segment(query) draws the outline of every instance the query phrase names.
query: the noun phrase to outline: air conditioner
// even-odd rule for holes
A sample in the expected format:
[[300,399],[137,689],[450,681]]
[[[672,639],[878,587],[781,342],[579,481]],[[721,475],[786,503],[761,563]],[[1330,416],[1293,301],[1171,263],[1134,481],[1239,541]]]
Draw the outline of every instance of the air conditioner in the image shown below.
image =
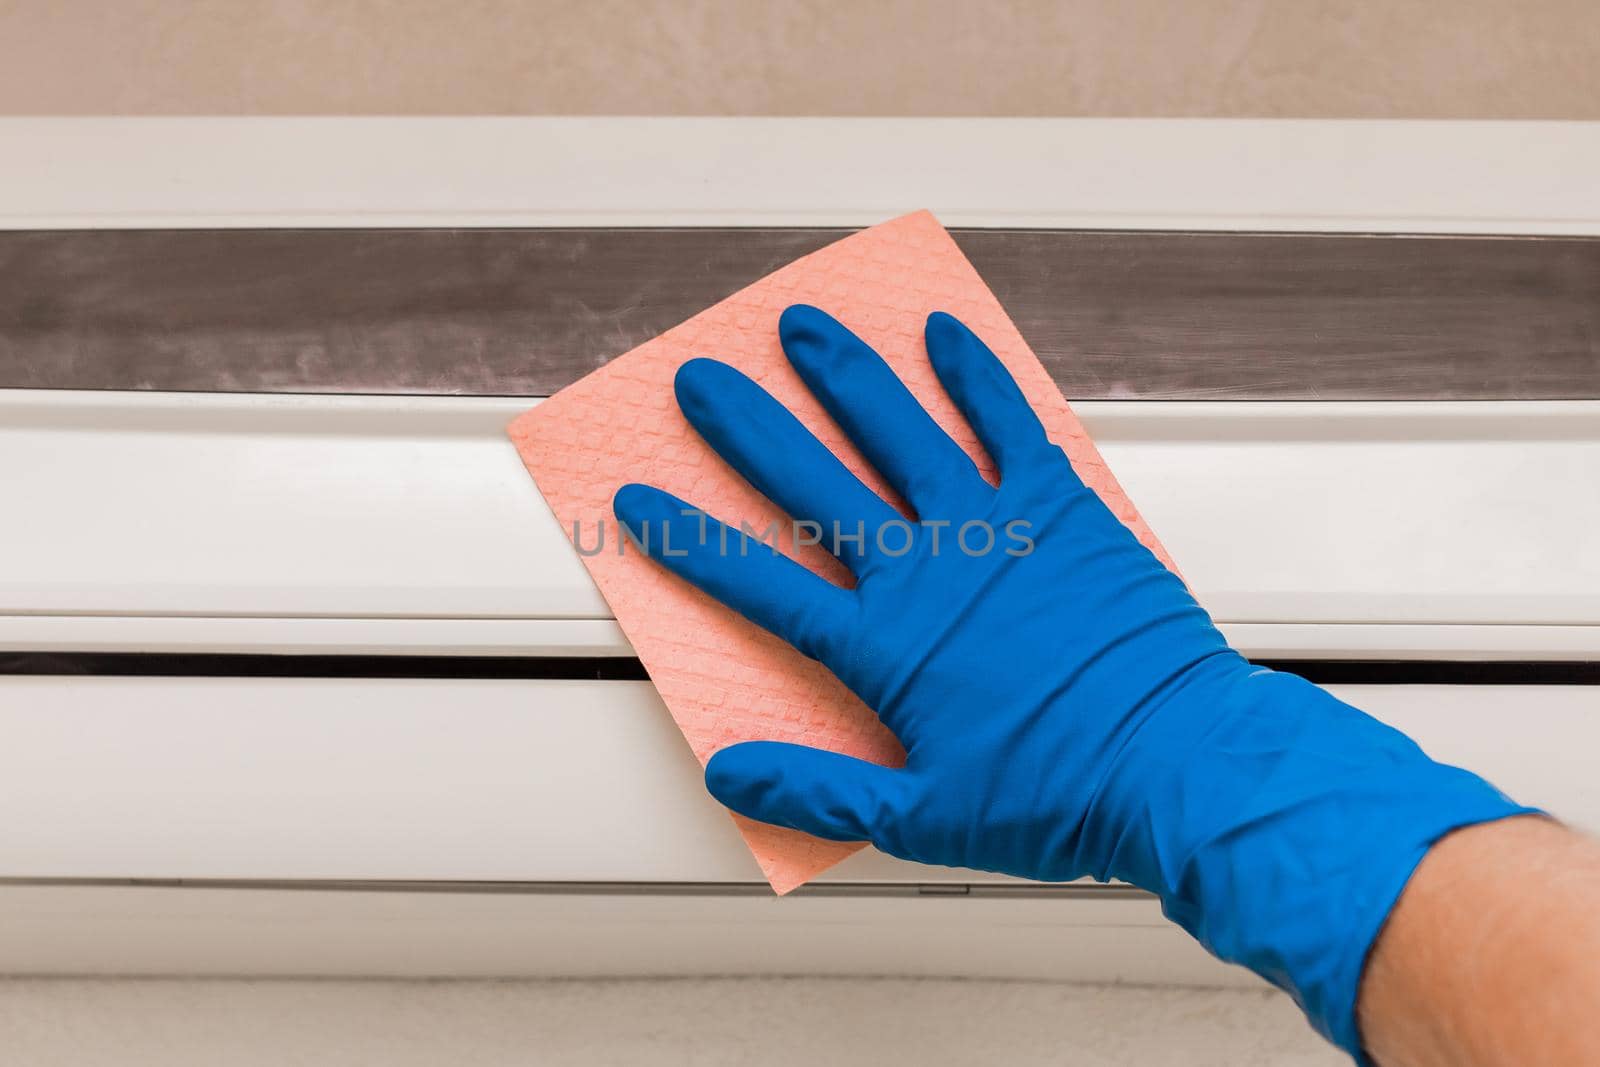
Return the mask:
[[[1600,131],[1584,125],[806,120],[0,120],[8,188],[0,213],[0,970],[11,973],[440,974],[904,973],[1209,983],[1241,981],[1164,922],[1154,899],[1122,886],[1046,885],[859,854],[787,899],[774,899],[502,430],[536,396],[720,296],[844,227],[929,205],[954,228],[1073,397],[1111,465],[1232,640],[1253,657],[1299,670],[1523,799],[1600,829],[1600,343],[1594,295],[1600,288]],[[1134,270],[1158,322],[1117,319],[1131,304],[1058,303],[1062,272],[1099,273]],[[1214,345],[1198,354],[1164,347],[1185,331]]]

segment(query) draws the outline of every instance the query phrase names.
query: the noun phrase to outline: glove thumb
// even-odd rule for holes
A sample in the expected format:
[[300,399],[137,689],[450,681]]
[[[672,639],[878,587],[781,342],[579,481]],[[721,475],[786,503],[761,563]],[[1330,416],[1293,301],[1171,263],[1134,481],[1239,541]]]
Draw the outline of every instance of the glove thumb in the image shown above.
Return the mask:
[[774,741],[739,742],[714,754],[705,770],[706,787],[716,799],[734,811],[756,820],[794,829],[833,841],[871,841],[902,811],[907,779],[905,772],[830,751]]

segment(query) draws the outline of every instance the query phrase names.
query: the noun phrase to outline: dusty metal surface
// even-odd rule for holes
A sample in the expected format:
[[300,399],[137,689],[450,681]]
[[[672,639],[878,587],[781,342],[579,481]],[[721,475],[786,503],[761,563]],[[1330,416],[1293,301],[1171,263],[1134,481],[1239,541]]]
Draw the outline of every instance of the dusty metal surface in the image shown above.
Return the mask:
[[[547,394],[788,261],[843,234],[835,229],[66,231],[0,232],[0,387],[379,393]],[[1600,398],[1600,239],[1429,237],[968,230],[955,236],[1070,398],[1319,399]]]

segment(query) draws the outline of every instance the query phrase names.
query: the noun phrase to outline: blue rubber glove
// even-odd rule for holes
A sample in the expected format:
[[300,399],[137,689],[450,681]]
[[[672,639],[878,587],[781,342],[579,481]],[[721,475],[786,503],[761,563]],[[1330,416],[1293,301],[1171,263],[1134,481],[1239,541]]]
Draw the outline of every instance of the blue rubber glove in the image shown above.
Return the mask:
[[1365,958],[1389,910],[1429,845],[1454,828],[1525,812],[1476,775],[1431,761],[1412,741],[1301,678],[1256,667],[1232,650],[1181,581],[1144,548],[1074,473],[1003,366],[973,333],[943,313],[927,320],[926,351],[940,379],[998,466],[1001,484],[993,488],[872,350],[821,310],[796,305],[780,318],[781,343],[801,378],[917,517],[913,525],[851,473],[768,393],[731,367],[708,359],[686,363],[675,380],[679,405],[696,430],[733,468],[794,518],[817,521],[858,584],[845,590],[654,488],[629,484],[615,494],[616,517],[669,568],[833,670],[905,744],[906,766],[893,770],[830,752],[773,742],[739,743],[716,754],[705,771],[708,789],[732,810],[834,840],[866,840],[895,857],[1047,880],[1119,879],[1160,895],[1165,912],[1222,959],[1243,964],[1292,993],[1323,1034],[1359,1057],[1354,1005]]

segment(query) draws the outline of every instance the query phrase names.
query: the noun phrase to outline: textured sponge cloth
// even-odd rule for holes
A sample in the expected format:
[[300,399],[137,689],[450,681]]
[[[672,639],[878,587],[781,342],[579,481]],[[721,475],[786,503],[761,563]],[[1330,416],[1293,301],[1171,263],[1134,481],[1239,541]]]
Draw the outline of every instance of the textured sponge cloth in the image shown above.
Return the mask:
[[[987,287],[937,220],[923,211],[854,234],[790,264],[583,378],[513,421],[508,431],[539,489],[570,536],[578,534],[588,569],[700,763],[734,742],[770,739],[816,746],[891,765],[900,763],[904,752],[875,716],[827,670],[662,569],[631,545],[623,552],[611,505],[612,494],[627,481],[656,485],[734,525],[779,529],[781,548],[818,573],[848,585],[845,569],[818,547],[794,544],[791,520],[734,473],[691,429],[674,402],[673,375],[687,360],[707,356],[738,367],[783,403],[866,483],[895,500],[790,368],[778,343],[778,316],[792,303],[810,303],[832,314],[879,352],[933,416],[993,480],[995,470],[937,381],[923,348],[922,331],[929,312],[945,310],[970,326],[1008,367],[1054,441],[1067,452],[1080,476],[1164,563],[1170,561],[1111,474],[1059,391]],[[777,892],[786,893],[860,848],[734,817],[762,871]]]

